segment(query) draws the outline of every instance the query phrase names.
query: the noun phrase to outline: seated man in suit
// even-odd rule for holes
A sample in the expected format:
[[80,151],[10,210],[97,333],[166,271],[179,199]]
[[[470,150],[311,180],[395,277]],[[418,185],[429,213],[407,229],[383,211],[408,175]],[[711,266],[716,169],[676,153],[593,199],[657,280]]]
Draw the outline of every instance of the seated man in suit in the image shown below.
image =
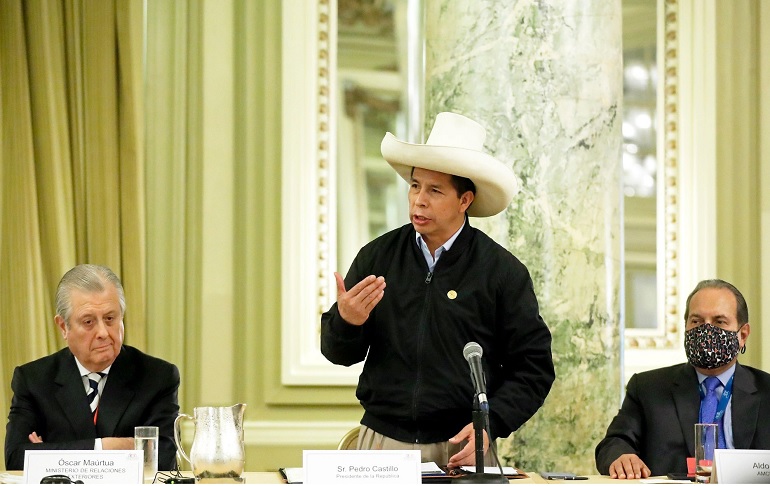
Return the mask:
[[55,321],[69,347],[16,368],[12,380],[13,396],[6,430],[5,461],[7,470],[22,470],[24,465],[25,450],[54,449],[103,449],[134,449],[134,426],[159,426],[159,470],[169,470],[175,467],[175,446],[173,440],[173,423],[179,411],[177,393],[180,382],[179,371],[175,365],[147,355],[132,347],[123,345],[124,328],[123,319],[126,307],[123,288],[119,279],[109,268],[93,265],[77,265],[63,276],[57,288]]
[[688,363],[635,374],[628,382],[626,396],[619,412],[608,427],[606,436],[595,449],[596,466],[600,473],[621,479],[635,479],[667,474],[687,472],[686,457],[694,457],[694,423],[719,423],[719,448],[770,449],[770,374],[737,363],[738,351],[744,351],[750,332],[748,310],[744,297],[733,285],[721,280],[706,280],[699,283],[688,297],[685,313],[685,335],[684,342]]

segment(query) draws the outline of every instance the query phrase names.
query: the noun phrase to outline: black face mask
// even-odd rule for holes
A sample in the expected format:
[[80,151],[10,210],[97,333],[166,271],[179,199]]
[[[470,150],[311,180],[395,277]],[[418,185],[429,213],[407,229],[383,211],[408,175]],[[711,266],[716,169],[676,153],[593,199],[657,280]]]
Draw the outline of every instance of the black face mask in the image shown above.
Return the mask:
[[730,331],[705,323],[685,332],[684,344],[688,362],[695,367],[706,369],[714,369],[732,362],[738,354],[740,347],[738,331]]

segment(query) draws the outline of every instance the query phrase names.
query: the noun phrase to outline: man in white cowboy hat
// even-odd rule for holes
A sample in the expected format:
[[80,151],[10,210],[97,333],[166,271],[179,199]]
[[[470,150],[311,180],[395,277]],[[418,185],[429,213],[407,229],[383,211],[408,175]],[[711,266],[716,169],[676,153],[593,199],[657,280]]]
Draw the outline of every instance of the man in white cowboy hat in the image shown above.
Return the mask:
[[[348,366],[366,359],[356,393],[365,410],[357,448],[361,449],[421,449],[422,459],[451,467],[475,464],[475,445],[472,421],[474,388],[462,350],[469,341],[481,344],[488,396],[491,439],[507,436],[527,421],[543,403],[555,378],[551,352],[551,334],[541,317],[528,270],[517,258],[482,232],[470,226],[467,216],[481,217],[494,215],[506,209],[517,190],[516,178],[510,169],[483,150],[485,129],[462,114],[439,113],[426,144],[406,144],[387,132],[380,147],[384,158],[408,184],[410,223],[370,242],[358,253],[344,281],[337,272],[338,301],[322,317],[321,351],[333,363]],[[485,434],[485,453],[490,438]],[[484,462],[494,463],[489,454]]]

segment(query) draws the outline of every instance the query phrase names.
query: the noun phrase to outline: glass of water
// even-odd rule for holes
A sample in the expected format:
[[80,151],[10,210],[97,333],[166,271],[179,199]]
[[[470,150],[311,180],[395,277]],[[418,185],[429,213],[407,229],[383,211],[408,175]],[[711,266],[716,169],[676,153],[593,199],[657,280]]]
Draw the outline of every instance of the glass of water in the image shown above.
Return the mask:
[[134,444],[134,449],[143,451],[143,482],[149,484],[153,483],[155,477],[158,470],[158,453],[159,431],[157,426],[139,426],[135,427]]
[[703,483],[710,483],[714,456],[714,451],[717,447],[718,441],[718,425],[709,423],[699,423],[695,425],[695,451],[696,473],[696,482]]

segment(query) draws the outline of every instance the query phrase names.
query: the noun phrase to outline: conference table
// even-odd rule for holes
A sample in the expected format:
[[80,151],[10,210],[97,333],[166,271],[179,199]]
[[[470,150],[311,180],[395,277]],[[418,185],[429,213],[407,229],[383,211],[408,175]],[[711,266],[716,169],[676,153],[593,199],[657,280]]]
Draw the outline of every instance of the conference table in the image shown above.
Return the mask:
[[[589,475],[587,480],[545,480],[538,473],[530,472],[527,478],[509,480],[511,484],[569,484],[576,485],[599,484],[629,484],[640,483],[640,480],[624,480],[612,479],[607,476],[595,475]],[[279,472],[267,471],[260,472],[245,472],[243,476],[243,483],[248,484],[286,484]],[[11,476],[18,476],[21,480],[22,471],[9,471],[0,475],[0,484],[5,483],[18,483],[19,481],[5,480],[7,474]],[[651,483],[651,480],[657,480],[661,483],[672,483],[663,476],[650,478],[644,482]],[[235,484],[229,483],[217,482],[212,480],[203,482],[209,484]],[[181,473],[186,477],[191,477],[191,472],[187,471]]]
[[[596,475],[588,475],[586,480],[547,480],[543,478],[537,473],[533,472],[528,472],[527,478],[517,479],[510,479],[509,484],[570,484],[577,486],[591,484],[639,484],[641,480],[626,480],[612,479],[608,476]],[[284,484],[282,476],[276,472],[246,472],[244,475],[245,483],[250,484]],[[657,480],[661,483],[672,483],[664,475],[659,477],[649,478],[644,482],[651,482],[652,479]]]

